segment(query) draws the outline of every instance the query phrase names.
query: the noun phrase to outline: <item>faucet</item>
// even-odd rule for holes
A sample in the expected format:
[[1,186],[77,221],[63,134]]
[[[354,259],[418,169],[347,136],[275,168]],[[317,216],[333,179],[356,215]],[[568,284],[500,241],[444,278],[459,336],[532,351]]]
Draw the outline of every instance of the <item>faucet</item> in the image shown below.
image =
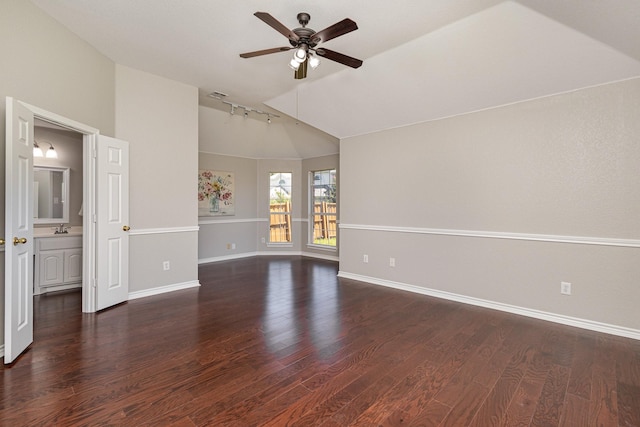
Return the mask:
[[59,227],[55,230],[54,234],[68,234],[68,228],[63,226],[65,225],[62,222]]

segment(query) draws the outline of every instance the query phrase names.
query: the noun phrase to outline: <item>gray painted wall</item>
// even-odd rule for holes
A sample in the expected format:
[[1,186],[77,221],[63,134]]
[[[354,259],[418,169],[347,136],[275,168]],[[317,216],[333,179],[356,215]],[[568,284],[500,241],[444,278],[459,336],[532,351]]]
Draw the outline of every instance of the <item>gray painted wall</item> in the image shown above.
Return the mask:
[[[640,78],[440,120],[341,140],[341,216],[340,271],[348,275],[451,294],[640,330],[637,303],[640,299],[640,261],[638,248],[579,243],[586,238],[597,243],[622,240],[633,247],[640,238],[640,193],[637,186],[640,167]],[[561,280],[573,283],[573,295],[566,296],[559,293]],[[509,237],[509,233],[543,237],[539,240],[515,240],[495,237]],[[551,242],[559,236],[569,236],[578,243]],[[369,263],[363,263],[363,254],[369,255]],[[388,265],[392,256],[397,266]],[[455,235],[467,232],[475,237]]]
[[[113,135],[115,127],[115,64],[28,1],[18,0],[3,0],[0,4],[0,55],[3,59],[0,73],[0,131],[2,145],[0,149],[0,198],[3,202],[0,212],[0,228],[4,237],[5,163],[5,97],[9,96],[99,129],[106,135]],[[0,331],[4,330],[4,255],[0,259],[0,275],[3,285],[3,290],[0,294]]]
[[[130,291],[141,291],[171,285],[193,283],[198,281],[197,262],[197,190],[198,140],[198,94],[196,88],[181,83],[123,66],[116,65],[116,137],[129,141],[130,145]],[[169,261],[171,270],[163,270],[164,261]]]
[[[258,247],[257,231],[258,227],[257,214],[257,160],[247,158],[205,153],[199,153],[199,170],[212,170],[233,172],[235,181],[235,215],[231,216],[199,217],[200,229],[198,236],[198,260],[206,260],[225,258],[230,258],[255,253]],[[227,248],[228,244],[236,244],[235,249]]]
[[[199,169],[207,169],[233,172],[235,177],[236,203],[235,215],[231,216],[199,217],[200,227],[198,249],[199,262],[207,262],[268,253],[301,253],[321,257],[338,258],[337,250],[333,251],[307,247],[308,239],[308,218],[309,188],[308,175],[310,171],[339,168],[339,154],[299,160],[256,159],[200,152],[199,157]],[[276,245],[270,246],[260,241],[263,237],[268,240],[269,227],[268,198],[269,172],[293,172],[293,197],[292,212],[293,244],[285,246]],[[235,243],[236,249],[229,249],[228,245]],[[206,134],[201,134],[200,138],[207,138]]]

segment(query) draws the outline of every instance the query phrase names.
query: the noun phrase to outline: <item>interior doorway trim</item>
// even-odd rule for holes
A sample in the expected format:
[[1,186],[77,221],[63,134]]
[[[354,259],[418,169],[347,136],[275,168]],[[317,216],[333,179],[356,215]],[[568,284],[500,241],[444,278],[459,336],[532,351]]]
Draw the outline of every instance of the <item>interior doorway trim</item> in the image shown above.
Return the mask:
[[100,131],[95,128],[29,104],[22,102],[20,103],[33,112],[35,118],[83,134],[83,250],[82,311],[86,313],[92,313],[96,311],[96,261],[95,257],[96,251],[96,202],[95,198],[96,180],[96,164],[97,142]]

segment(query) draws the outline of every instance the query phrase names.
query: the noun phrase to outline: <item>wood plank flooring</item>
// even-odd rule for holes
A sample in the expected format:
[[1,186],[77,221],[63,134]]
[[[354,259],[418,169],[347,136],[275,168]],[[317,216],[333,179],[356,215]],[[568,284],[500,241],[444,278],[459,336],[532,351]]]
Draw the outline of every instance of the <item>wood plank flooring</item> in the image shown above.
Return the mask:
[[0,426],[72,426],[91,425],[158,426],[524,426],[640,426],[640,342],[338,278],[336,263],[299,257],[257,257],[200,266],[201,287],[135,300],[96,314],[82,314],[79,291],[38,296],[34,306],[36,325],[34,345],[11,366],[2,368]]

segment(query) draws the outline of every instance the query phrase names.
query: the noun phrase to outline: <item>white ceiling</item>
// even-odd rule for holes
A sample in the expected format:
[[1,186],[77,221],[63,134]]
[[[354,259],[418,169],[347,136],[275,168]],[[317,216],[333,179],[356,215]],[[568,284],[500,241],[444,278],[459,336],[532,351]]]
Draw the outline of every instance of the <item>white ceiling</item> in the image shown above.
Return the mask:
[[[228,94],[228,101],[270,111],[265,104],[338,138],[444,117],[632,77],[640,76],[640,0],[407,0],[400,2],[373,0],[326,0],[322,2],[286,0],[276,2],[204,0],[161,1],[153,0],[31,0],[38,6],[117,63],[197,86],[203,95],[216,90]],[[298,27],[295,14],[304,11],[311,14],[310,27],[318,31],[347,17],[356,21],[360,29],[327,42],[325,47],[364,60],[364,66],[355,70],[325,59],[317,70],[310,70],[306,80],[294,80],[288,65],[290,53],[280,53],[247,59],[240,58],[238,53],[288,45],[286,38],[252,15],[257,11],[267,12],[290,28]],[[219,101],[201,96],[201,104],[220,109],[229,109]]]

